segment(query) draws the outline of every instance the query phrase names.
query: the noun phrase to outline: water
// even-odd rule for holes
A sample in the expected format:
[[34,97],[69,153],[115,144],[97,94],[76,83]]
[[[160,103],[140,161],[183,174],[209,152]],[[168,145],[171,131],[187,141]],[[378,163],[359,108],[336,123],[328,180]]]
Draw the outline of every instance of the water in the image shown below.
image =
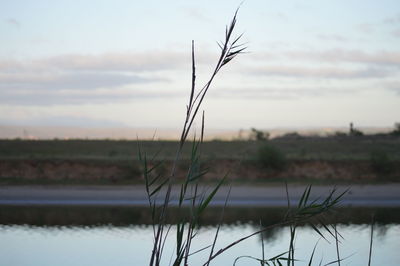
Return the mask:
[[[8,266],[58,265],[91,266],[114,265],[118,266],[147,265],[152,247],[152,229],[149,225],[145,209],[121,208],[9,208],[1,207],[0,215],[0,265]],[[398,209],[363,209],[342,210],[331,219],[338,219],[337,229],[343,237],[339,246],[340,257],[346,258],[341,265],[367,265],[368,259],[370,232],[369,222],[372,212],[375,216],[375,221],[372,258],[372,265],[400,265],[400,259],[400,223]],[[277,209],[243,209],[227,210],[226,219],[221,229],[217,244],[218,249],[258,229],[257,216],[261,216],[263,225],[271,224],[279,220],[283,210]],[[316,266],[322,258],[324,263],[336,260],[336,246],[332,236],[326,235],[330,243],[322,239],[310,226],[300,226],[296,240],[296,257],[301,260],[295,265],[306,265],[316,243],[318,242],[314,260]],[[243,242],[217,258],[212,265],[232,265],[236,257],[247,255],[261,258],[261,236],[258,235]],[[280,227],[263,234],[266,257],[272,257],[287,250],[289,241],[289,227]],[[211,212],[210,217],[204,219],[199,235],[195,239],[193,250],[208,246],[212,241],[216,227],[214,217]],[[192,256],[190,265],[200,265],[209,254],[205,251]],[[168,265],[170,255],[172,254],[174,241],[170,241],[165,249],[164,265]],[[260,265],[257,261],[246,258],[238,259],[237,265]],[[173,228],[170,236],[174,236]]]

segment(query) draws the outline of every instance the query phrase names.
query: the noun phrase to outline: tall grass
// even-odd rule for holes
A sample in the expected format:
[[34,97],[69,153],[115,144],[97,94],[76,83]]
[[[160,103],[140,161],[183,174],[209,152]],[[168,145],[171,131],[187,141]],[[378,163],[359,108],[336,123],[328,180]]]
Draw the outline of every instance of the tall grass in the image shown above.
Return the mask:
[[[177,165],[180,160],[183,147],[188,137],[194,122],[199,113],[200,108],[210,87],[214,79],[223,67],[244,51],[246,47],[239,43],[242,35],[233,38],[233,34],[236,24],[237,10],[230,24],[226,28],[225,37],[222,42],[218,44],[221,50],[214,70],[205,85],[199,90],[196,89],[196,70],[194,41],[192,41],[192,77],[190,95],[186,108],[186,114],[176,155],[170,174],[165,176],[159,174],[155,174],[155,169],[161,165],[160,162],[149,168],[147,155],[139,149],[139,158],[143,163],[145,184],[152,217],[154,242],[149,265],[160,265],[162,259],[163,251],[171,226],[166,224],[171,197],[172,182],[176,180],[176,169]],[[204,110],[202,113],[202,127],[199,139],[194,138],[192,144],[190,162],[187,174],[180,186],[180,193],[178,201],[178,208],[182,208],[186,202],[189,207],[189,218],[182,218],[181,222],[176,224],[176,253],[173,261],[173,265],[187,265],[191,251],[192,241],[196,235],[199,224],[199,217],[205,210],[215,195],[225,179],[225,177],[214,187],[210,193],[199,192],[199,179],[207,173],[207,169],[203,169],[200,162],[201,154],[201,145],[203,141],[204,131]],[[158,206],[157,196],[161,190],[165,190],[162,204]],[[210,256],[212,256],[212,250]]]
[[[232,20],[226,28],[224,40],[218,44],[220,48],[220,55],[208,81],[198,91],[196,82],[195,46],[192,40],[192,63],[191,67],[192,77],[189,99],[187,104],[183,126],[174,162],[169,173],[165,174],[161,171],[156,170],[164,165],[162,161],[157,160],[157,154],[150,156],[139,147],[139,158],[142,163],[147,196],[151,214],[153,234],[153,246],[150,257],[149,266],[161,265],[165,260],[164,248],[169,238],[174,237],[169,234],[172,227],[175,227],[175,249],[170,260],[170,265],[189,265],[191,254],[208,251],[208,255],[204,255],[203,265],[209,265],[217,257],[229,249],[246,240],[277,226],[290,225],[290,243],[287,251],[266,260],[263,246],[261,259],[251,257],[263,265],[281,265],[284,261],[289,266],[295,264],[295,245],[296,231],[298,224],[309,223],[315,231],[323,237],[324,235],[321,228],[317,228],[312,219],[316,217],[326,231],[333,235],[332,231],[324,224],[322,215],[329,211],[338,204],[345,191],[337,196],[335,188],[324,199],[310,200],[311,186],[307,187],[299,202],[296,206],[291,207],[288,193],[288,211],[285,219],[279,223],[261,228],[257,231],[243,237],[221,248],[216,249],[216,244],[220,227],[220,223],[210,244],[198,250],[192,250],[192,244],[196,239],[200,223],[200,217],[207,209],[213,198],[227,178],[227,175],[221,178],[219,182],[207,192],[201,189],[199,182],[207,173],[208,169],[203,166],[201,162],[203,140],[205,123],[205,113],[200,111],[203,102],[215,78],[225,65],[229,63],[237,56],[243,53],[246,48],[240,41],[242,36],[233,37],[237,19],[238,9],[234,15]],[[194,137],[191,148],[190,162],[185,177],[176,177],[176,168],[181,159],[182,150],[187,140],[194,121],[199,114],[201,114],[201,131],[199,137]],[[173,199],[178,208],[185,213],[175,225],[166,224]],[[177,199],[172,198],[172,184],[179,184],[179,194]],[[241,256],[235,259],[234,264],[241,258],[249,256]],[[229,199],[228,193],[225,202],[225,207]],[[314,257],[312,253],[310,260],[310,266]]]

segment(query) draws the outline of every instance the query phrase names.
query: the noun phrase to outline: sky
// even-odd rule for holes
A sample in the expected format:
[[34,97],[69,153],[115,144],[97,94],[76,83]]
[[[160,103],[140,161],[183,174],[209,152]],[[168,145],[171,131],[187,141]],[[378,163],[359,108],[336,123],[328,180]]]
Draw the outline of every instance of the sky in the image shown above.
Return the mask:
[[206,1],[117,0],[113,1],[43,0],[0,0],[0,125],[166,128],[180,128],[183,122],[191,85],[191,41],[195,41],[197,85],[199,90],[209,78],[220,52],[217,42],[224,38],[225,28],[241,3],[235,35],[243,33],[242,40],[248,48],[246,53],[239,55],[220,72],[204,101],[206,127],[222,129],[300,127],[343,127],[351,122],[360,127],[390,127],[400,120],[400,2],[396,0],[303,0],[293,1],[256,0],[236,1],[232,0]]

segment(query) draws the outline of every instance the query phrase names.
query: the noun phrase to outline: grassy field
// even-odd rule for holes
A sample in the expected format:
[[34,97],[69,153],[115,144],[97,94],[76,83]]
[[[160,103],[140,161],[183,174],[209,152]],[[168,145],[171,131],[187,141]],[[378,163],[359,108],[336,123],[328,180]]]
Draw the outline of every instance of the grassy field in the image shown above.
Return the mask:
[[[281,182],[285,180],[289,182],[298,182],[329,183],[336,182],[359,183],[400,182],[400,137],[381,137],[362,136],[364,137],[298,138],[274,139],[266,141],[207,141],[202,147],[202,155],[204,166],[210,169],[204,182],[214,181],[229,172],[230,180],[237,182]],[[143,183],[141,165],[138,159],[138,145],[146,152],[149,158],[158,153],[157,159],[165,161],[158,171],[164,176],[172,166],[178,144],[178,141],[143,141],[99,140],[0,140],[0,184],[130,184]],[[179,176],[185,176],[192,143],[188,142],[184,148],[182,161],[177,168]],[[266,153],[267,162],[263,163],[258,151],[265,145],[271,146],[286,158],[281,162],[277,156]]]
[[[371,137],[365,136],[364,137],[320,138],[276,139],[266,141],[210,141],[203,143],[202,152],[205,159],[230,159],[253,160],[259,148],[267,143],[274,146],[284,153],[288,159],[295,160],[368,160],[373,152],[383,152],[396,161],[400,160],[400,137]],[[138,153],[138,141],[111,140],[0,140],[0,159],[59,159],[82,160],[136,160]],[[170,160],[174,159],[178,143],[174,141],[140,141],[140,147],[150,155],[158,153],[160,159]],[[187,142],[182,157],[189,158],[191,143]]]

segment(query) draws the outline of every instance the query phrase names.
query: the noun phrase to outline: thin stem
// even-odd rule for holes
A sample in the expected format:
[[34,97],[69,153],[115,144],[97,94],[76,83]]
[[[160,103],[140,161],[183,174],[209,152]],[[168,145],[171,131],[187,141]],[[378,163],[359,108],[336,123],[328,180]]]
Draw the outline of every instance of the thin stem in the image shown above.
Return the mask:
[[369,255],[368,266],[372,265],[371,264],[372,251],[373,243],[373,239],[374,223],[374,217],[372,217],[371,227],[370,240]]
[[339,242],[338,238],[337,225],[335,225],[337,224],[333,225],[335,234],[336,251],[337,257],[337,262],[339,266],[340,266],[340,261],[341,261],[340,257],[339,248]]
[[[261,264],[262,266],[265,265],[265,255],[264,240],[263,233],[261,233],[260,236],[261,236],[262,252],[262,262]],[[260,228],[262,228],[262,224],[260,219]]]
[[231,187],[230,187],[227,195],[225,201],[221,216],[218,225],[215,235],[213,243],[211,249],[208,261],[207,266],[209,266],[209,264],[211,260],[214,250],[218,236],[221,225],[222,220],[224,216],[224,214],[231,191]]
[[[240,243],[243,241],[248,239],[256,235],[276,227],[288,225],[294,221],[285,221],[283,222],[282,222],[265,227],[262,229],[252,233],[233,242],[216,252],[210,259],[206,261],[203,265],[204,266],[208,265],[208,263],[227,250]],[[300,222],[305,221],[309,219],[307,216],[306,218],[300,219],[297,221]]]
[[[236,23],[237,9],[233,18],[230,24],[226,29],[225,40],[216,66],[210,78],[200,91],[196,95],[196,68],[194,42],[192,40],[192,62],[191,67],[192,71],[192,75],[190,95],[188,103],[186,107],[186,114],[182,130],[179,144],[173,164],[170,175],[166,177],[165,182],[160,185],[156,190],[163,189],[165,184],[167,184],[167,188],[161,210],[157,219],[153,213],[153,224],[156,220],[157,225],[157,229],[153,228],[154,236],[154,242],[153,249],[150,261],[150,266],[160,265],[164,246],[169,232],[169,228],[165,233],[166,220],[171,196],[172,182],[175,178],[177,165],[181,158],[183,148],[198,112],[208,90],[215,77],[222,67],[243,51],[246,48],[237,48],[241,46],[233,45],[240,39],[241,35],[231,43],[231,37]],[[194,226],[198,221],[197,212],[195,217],[191,217],[190,224],[187,233],[187,238],[185,243],[184,258],[184,263],[187,264],[190,249],[191,245],[191,241],[195,235],[194,230]],[[150,199],[154,192],[150,193],[149,187],[153,184],[146,181],[146,187],[150,205],[154,214],[156,205],[156,201]],[[204,112],[203,112],[200,144],[203,142],[204,132]],[[192,211],[196,208],[197,188],[196,183],[196,191],[192,201]],[[181,191],[180,200],[186,198],[186,189],[187,183]]]

